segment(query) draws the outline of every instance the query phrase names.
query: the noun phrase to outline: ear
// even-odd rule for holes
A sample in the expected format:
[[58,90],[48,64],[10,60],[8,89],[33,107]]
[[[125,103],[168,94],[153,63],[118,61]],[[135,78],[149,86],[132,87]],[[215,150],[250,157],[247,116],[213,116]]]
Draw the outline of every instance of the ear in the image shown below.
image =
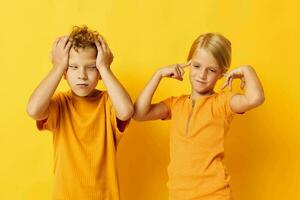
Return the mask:
[[218,78],[218,79],[222,79],[224,76],[225,78],[226,72],[227,71],[223,69],[220,74]]

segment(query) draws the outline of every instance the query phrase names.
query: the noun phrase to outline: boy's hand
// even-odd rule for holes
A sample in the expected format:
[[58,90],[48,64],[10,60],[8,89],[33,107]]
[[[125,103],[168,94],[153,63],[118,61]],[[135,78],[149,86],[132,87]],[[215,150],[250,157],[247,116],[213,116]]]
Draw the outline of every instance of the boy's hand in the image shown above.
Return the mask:
[[53,44],[52,53],[52,63],[54,67],[63,68],[63,69],[67,69],[68,66],[69,52],[72,44],[70,40],[69,42],[69,36],[63,36],[56,39]]
[[182,81],[183,79],[184,72],[184,68],[190,65],[190,62],[182,64],[176,64],[165,67],[162,68],[158,70],[158,74],[159,73],[161,77],[168,77],[176,79]]
[[106,68],[110,68],[110,66],[113,60],[113,55],[105,40],[104,40],[102,36],[97,36],[99,37],[95,39],[95,43],[97,48],[98,54],[97,52],[96,66],[99,71],[101,70],[99,69],[103,67]]
[[230,91],[232,91],[232,83],[233,79],[240,79],[241,81],[241,86],[240,84],[241,89],[244,89],[245,85],[244,71],[248,69],[249,68],[253,68],[249,65],[244,65],[240,67],[232,70],[225,75],[226,79],[225,82],[222,87],[222,90],[229,86]]

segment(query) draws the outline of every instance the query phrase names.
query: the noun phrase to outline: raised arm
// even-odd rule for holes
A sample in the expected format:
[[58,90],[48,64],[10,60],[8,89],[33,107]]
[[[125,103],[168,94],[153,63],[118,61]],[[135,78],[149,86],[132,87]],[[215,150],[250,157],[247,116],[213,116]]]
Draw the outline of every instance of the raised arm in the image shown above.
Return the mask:
[[112,71],[111,72],[110,66],[113,60],[113,56],[107,44],[104,39],[100,36],[99,35],[99,40],[96,40],[95,43],[97,47],[98,52],[96,64],[97,68],[98,69],[101,76],[103,82],[106,87],[113,106],[115,107],[117,117],[119,120],[126,121],[132,117],[133,111],[133,104],[131,99],[129,95],[125,89],[115,76]]
[[253,67],[249,66],[250,65],[246,65],[241,67],[240,67],[229,72],[227,76],[226,77],[226,81],[222,88],[223,89],[227,86],[229,86],[231,91],[232,87],[232,81],[236,78],[241,79],[242,82],[241,87],[242,89],[246,88],[244,94],[239,94],[232,97],[230,104],[232,110],[237,113],[242,113],[252,109],[262,104],[265,100],[263,88],[261,83]]
[[64,72],[68,66],[68,56],[71,45],[71,41],[68,41],[68,36],[64,36],[56,39],[53,45],[52,54],[52,59],[53,67],[44,79],[40,83],[34,91],[30,97],[27,107],[27,112],[29,116],[36,120],[41,120],[47,118],[49,113],[48,109],[50,102],[51,98],[53,95],[62,77]]
[[177,65],[173,65],[159,69],[152,77],[137,99],[134,105],[135,109],[135,112],[133,117],[135,120],[144,121],[149,120],[162,119],[166,118],[169,114],[169,111],[167,107],[164,103],[151,104],[152,100],[152,98],[160,82],[163,77],[168,77],[173,78],[178,80],[182,80],[182,79],[184,72],[183,68],[189,65],[190,64],[181,64],[183,65],[175,64]]

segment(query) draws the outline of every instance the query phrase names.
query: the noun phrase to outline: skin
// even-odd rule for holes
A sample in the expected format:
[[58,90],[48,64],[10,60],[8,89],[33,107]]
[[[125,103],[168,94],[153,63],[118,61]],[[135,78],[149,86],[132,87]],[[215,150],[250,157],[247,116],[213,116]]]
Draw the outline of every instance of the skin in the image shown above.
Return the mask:
[[63,76],[67,81],[73,93],[78,96],[85,97],[94,95],[97,90],[95,89],[100,78],[101,77],[116,111],[117,118],[123,121],[129,120],[133,113],[133,107],[132,102],[127,92],[119,82],[111,71],[110,66],[113,60],[113,56],[107,44],[101,36],[95,40],[97,51],[92,48],[79,49],[77,53],[73,48],[68,36],[64,36],[56,39],[53,44],[52,51],[52,62],[53,66],[50,71],[33,92],[29,100],[27,107],[27,112],[29,116],[36,120],[42,120],[47,118],[49,114],[49,107],[50,101],[59,83]]
[[[185,68],[190,68],[190,72],[189,77],[191,85],[190,99],[194,100],[214,93],[214,88],[218,80],[223,77],[223,71],[214,58],[207,50],[201,48],[196,50],[190,61],[183,64],[176,64],[161,68],[157,70],[139,96],[134,104],[135,110],[133,118],[141,121],[148,120],[163,119],[167,117],[169,113],[167,106],[163,103],[152,104],[152,98],[161,80],[166,77],[176,79],[182,82]],[[237,113],[242,113],[252,109],[260,105],[264,102],[264,94],[262,86],[258,77],[252,67],[248,65],[243,65],[227,73],[225,82],[222,88],[223,89],[229,86],[231,91],[232,85],[232,81],[235,79],[241,79],[241,88],[245,90],[244,94],[236,94],[231,98],[230,105],[232,110]]]

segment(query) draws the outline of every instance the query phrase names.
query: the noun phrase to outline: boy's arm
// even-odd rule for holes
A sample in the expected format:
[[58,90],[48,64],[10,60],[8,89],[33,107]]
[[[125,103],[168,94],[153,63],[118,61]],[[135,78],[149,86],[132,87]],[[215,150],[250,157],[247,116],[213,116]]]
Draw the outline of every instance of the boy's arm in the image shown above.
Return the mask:
[[107,89],[107,91],[111,100],[112,104],[114,107],[116,111],[117,118],[122,121],[126,121],[130,119],[134,111],[133,110],[133,105],[131,99],[129,95],[125,89],[117,79],[112,72],[110,68],[110,65],[113,59],[113,56],[108,46],[104,40],[101,36],[99,36],[98,40],[95,41],[97,48],[98,53],[96,63],[97,68],[101,76],[103,82]]
[[160,82],[163,77],[170,77],[178,80],[182,80],[182,77],[184,73],[183,68],[184,67],[189,65],[186,64],[182,64],[184,65],[174,65],[162,68],[157,71],[143,90],[137,99],[134,105],[135,107],[135,112],[133,117],[135,120],[144,121],[149,120],[162,119],[167,118],[169,114],[169,110],[167,106],[162,102],[161,102],[157,104],[151,104],[152,98]]
[[246,65],[233,70],[229,72],[227,76],[226,81],[222,88],[223,90],[228,84],[230,88],[231,91],[232,87],[232,80],[236,78],[237,78],[241,79],[242,83],[241,88],[243,89],[245,86],[245,93],[243,94],[239,94],[235,95],[231,98],[230,105],[232,110],[236,113],[242,113],[252,109],[262,104],[265,100],[263,88],[261,83],[255,71],[251,66],[247,65]]
[[47,118],[49,113],[48,106],[49,108],[50,101],[62,77],[64,72],[68,65],[68,54],[72,43],[68,40],[68,36],[64,36],[56,39],[53,45],[52,54],[52,59],[53,67],[46,77],[45,77],[34,91],[31,96],[28,103],[27,108],[27,112],[29,116],[36,120],[42,120]]

